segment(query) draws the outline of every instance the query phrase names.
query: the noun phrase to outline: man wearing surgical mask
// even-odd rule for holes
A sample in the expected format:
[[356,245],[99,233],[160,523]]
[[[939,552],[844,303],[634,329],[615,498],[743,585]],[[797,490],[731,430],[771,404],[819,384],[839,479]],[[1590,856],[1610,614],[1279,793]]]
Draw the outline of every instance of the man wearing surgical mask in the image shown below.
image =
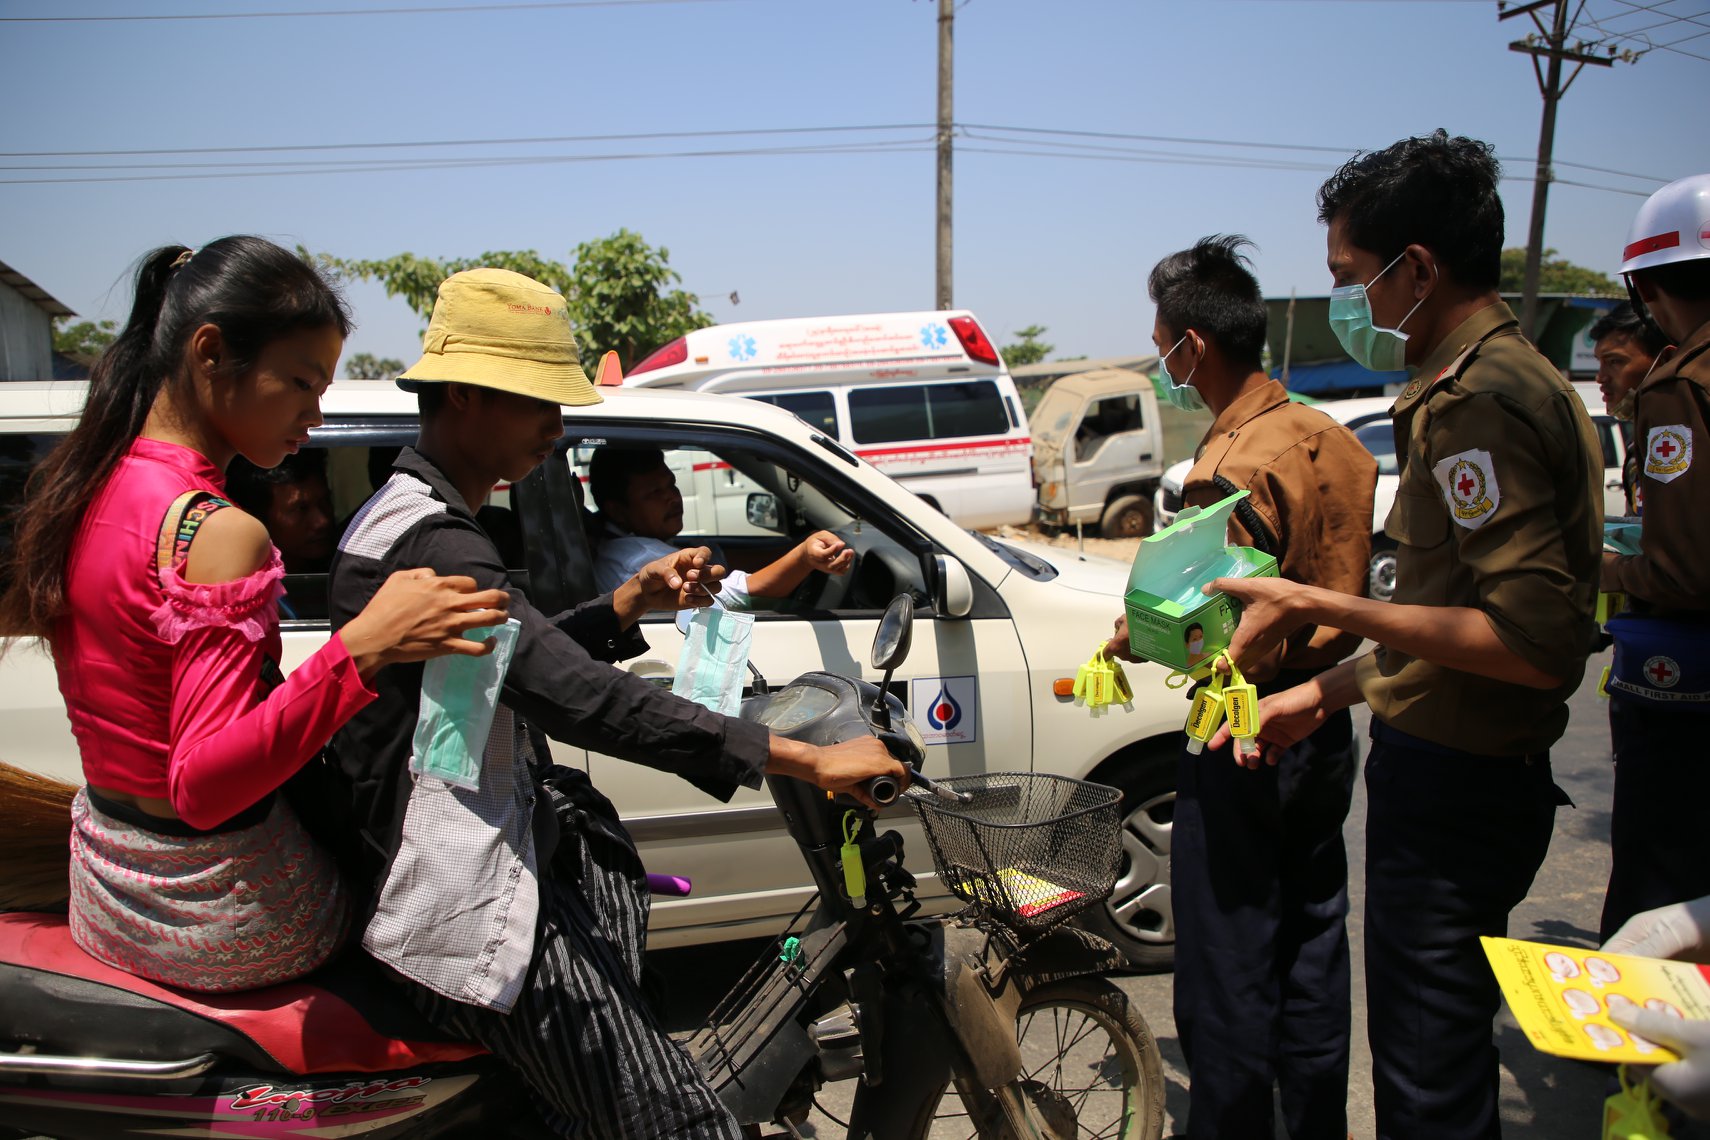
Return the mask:
[[[1343,709],[1268,766],[1245,767],[1227,745],[1198,753],[1179,750],[1171,846],[1171,896],[1177,939],[1173,1009],[1190,1075],[1187,1140],[1276,1135],[1273,1103],[1279,1103],[1290,1140],[1342,1140],[1346,1135],[1350,1021],[1347,868],[1342,832],[1357,766],[1351,716]],[[1297,402],[1262,368],[1268,314],[1238,235],[1208,237],[1159,261],[1148,278],[1148,294],[1157,307],[1153,335],[1173,404],[1206,407],[1214,417],[1184,481],[1183,504],[1205,508],[1237,492],[1246,492],[1229,520],[1228,541],[1273,555],[1282,577],[1358,596],[1366,584],[1377,463],[1353,434],[1322,411]],[[1359,639],[1331,628],[1302,628],[1263,660],[1242,664],[1261,695],[1294,687],[1356,650]],[[1134,660],[1124,617],[1105,652]],[[1207,643],[1196,623],[1185,631],[1190,663],[1201,661]]]
[[1547,852],[1557,806],[1568,801],[1552,781],[1549,751],[1567,726],[1567,699],[1581,682],[1591,644],[1601,536],[1602,457],[1582,401],[1556,369],[1527,341],[1497,291],[1504,224],[1497,163],[1488,144],[1437,132],[1349,160],[1318,192],[1319,219],[1327,224],[1332,328],[1355,361],[1379,371],[1405,366],[1410,375],[1393,409],[1401,481],[1387,530],[1399,543],[1395,600],[1382,603],[1277,579],[1213,582],[1245,607],[1231,649],[1243,669],[1303,625],[1329,625],[1377,642],[1377,649],[1261,701],[1261,747],[1267,754],[1304,738],[1328,715],[1363,701],[1371,707],[1372,743],[1365,769],[1368,794],[1365,939],[1369,1029],[1378,1135],[1388,1140],[1499,1136],[1494,1019],[1501,999],[1478,938],[1501,935]]

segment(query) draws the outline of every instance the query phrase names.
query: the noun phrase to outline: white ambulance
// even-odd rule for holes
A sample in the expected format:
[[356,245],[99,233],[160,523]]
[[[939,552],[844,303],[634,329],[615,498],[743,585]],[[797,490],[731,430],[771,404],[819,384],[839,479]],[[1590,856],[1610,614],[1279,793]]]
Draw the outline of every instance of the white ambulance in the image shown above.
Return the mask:
[[734,394],[781,406],[886,473],[964,527],[979,528],[1028,523],[1032,511],[1031,444],[1027,422],[1013,381],[995,348],[971,312],[952,310],[758,321],[707,327],[668,343],[637,364],[621,381],[626,386],[686,389]]

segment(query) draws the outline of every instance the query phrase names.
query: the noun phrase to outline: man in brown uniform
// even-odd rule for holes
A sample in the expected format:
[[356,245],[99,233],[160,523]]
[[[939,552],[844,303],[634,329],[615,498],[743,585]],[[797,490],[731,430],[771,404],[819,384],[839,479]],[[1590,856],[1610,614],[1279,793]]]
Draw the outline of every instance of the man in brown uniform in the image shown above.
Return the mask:
[[1378,372],[1406,366],[1412,375],[1393,408],[1401,484],[1386,530],[1400,545],[1394,603],[1380,603],[1280,580],[1221,580],[1214,584],[1245,606],[1233,647],[1238,663],[1259,658],[1304,624],[1326,624],[1373,639],[1379,649],[1261,702],[1261,742],[1268,752],[1302,737],[1330,714],[1363,700],[1371,706],[1373,743],[1366,765],[1368,800],[1365,940],[1368,1002],[1378,1137],[1497,1137],[1497,1056],[1490,1033],[1500,994],[1477,939],[1505,934],[1508,913],[1525,895],[1548,847],[1556,805],[1566,801],[1551,779],[1549,750],[1567,724],[1566,700],[1581,680],[1590,645],[1601,528],[1601,455],[1583,404],[1560,374],[1526,340],[1496,290],[1504,231],[1496,163],[1487,144],[1438,132],[1350,160],[1319,191],[1320,219],[1328,224],[1332,327],[1356,361]]
[[1710,800],[1710,764],[1704,756],[1704,731],[1710,727],[1710,530],[1704,523],[1710,488],[1706,451],[1710,438],[1710,174],[1684,178],[1656,192],[1638,212],[1621,269],[1638,304],[1679,348],[1673,357],[1658,364],[1637,390],[1633,450],[1638,459],[1643,511],[1640,555],[1604,555],[1602,588],[1627,595],[1629,609],[1608,624],[1616,643],[1609,704],[1616,777],[1611,834],[1612,867],[1601,930],[1606,939],[1636,912],[1710,894],[1710,830],[1704,826],[1704,804]]
[[[1346,857],[1341,833],[1356,770],[1351,718],[1344,709],[1282,755],[1278,765],[1253,772],[1235,763],[1230,749],[1180,754],[1171,844],[1172,908],[1176,925],[1175,1020],[1191,1076],[1188,1137],[1273,1136],[1273,1084],[1279,1087],[1288,1134],[1295,1140],[1345,1138],[1350,1021]],[[1281,574],[1295,581],[1356,594],[1364,590],[1377,462],[1349,431],[1321,411],[1294,402],[1261,368],[1267,317],[1259,289],[1240,252],[1245,239],[1218,236],[1160,261],[1148,282],[1158,312],[1153,335],[1177,400],[1201,400],[1216,416],[1184,485],[1184,503],[1206,507],[1241,489],[1249,492],[1230,520],[1230,541],[1275,555]],[[1327,627],[1301,628],[1248,674],[1264,692],[1289,688],[1339,661],[1357,646],[1358,638]],[[1124,620],[1108,650],[1132,660]]]

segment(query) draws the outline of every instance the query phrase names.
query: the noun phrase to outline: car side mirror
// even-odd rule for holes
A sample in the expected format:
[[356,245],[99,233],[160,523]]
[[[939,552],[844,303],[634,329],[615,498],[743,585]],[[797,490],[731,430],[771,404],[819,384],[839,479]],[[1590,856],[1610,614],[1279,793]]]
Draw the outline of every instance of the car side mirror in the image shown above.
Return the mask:
[[949,555],[939,554],[933,556],[935,565],[934,598],[934,608],[941,616],[955,618],[966,617],[973,607],[974,595],[971,579],[965,566],[957,559]]
[[763,492],[753,492],[748,495],[746,501],[746,518],[750,525],[774,531],[781,530],[779,502],[775,495]]

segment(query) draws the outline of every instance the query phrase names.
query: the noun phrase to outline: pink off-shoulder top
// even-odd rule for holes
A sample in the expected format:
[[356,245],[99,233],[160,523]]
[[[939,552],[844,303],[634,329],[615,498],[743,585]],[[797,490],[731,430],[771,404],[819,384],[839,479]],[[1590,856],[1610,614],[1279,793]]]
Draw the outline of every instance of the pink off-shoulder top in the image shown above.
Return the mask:
[[89,508],[72,547],[67,576],[69,612],[56,623],[50,638],[61,690],[89,784],[138,796],[168,799],[181,819],[197,828],[213,828],[261,800],[287,780],[375,695],[362,681],[340,637],[333,637],[271,692],[262,677],[265,665],[279,660],[281,649],[276,603],[282,593],[283,568],[276,549],[268,565],[243,579],[208,585],[185,582],[180,567],[157,570],[157,543],[164,518],[177,496],[194,488],[223,494],[222,474],[205,457],[185,446],[138,438]]

